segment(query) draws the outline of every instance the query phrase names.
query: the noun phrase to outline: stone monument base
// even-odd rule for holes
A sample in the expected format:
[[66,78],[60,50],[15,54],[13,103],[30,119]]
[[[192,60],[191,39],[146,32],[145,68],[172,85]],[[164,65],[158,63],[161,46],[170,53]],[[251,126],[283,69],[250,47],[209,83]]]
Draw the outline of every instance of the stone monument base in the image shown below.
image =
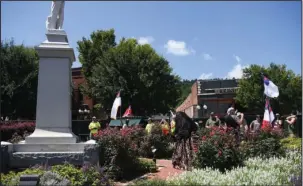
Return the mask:
[[[8,155],[2,157],[1,161],[6,163],[6,167],[7,169],[18,168],[28,168],[35,165],[55,165],[62,164],[66,162],[77,166],[81,166],[86,162],[96,166],[99,162],[99,150],[98,143],[97,145],[93,139],[84,143],[58,144],[29,144],[25,143],[13,144],[6,142],[1,142],[1,147],[2,153]],[[4,168],[2,170],[6,169]]]
[[22,143],[31,144],[69,144],[76,143],[77,139],[77,136],[71,132],[72,131],[68,128],[46,128],[42,129],[36,128],[34,132],[29,136],[28,135]]

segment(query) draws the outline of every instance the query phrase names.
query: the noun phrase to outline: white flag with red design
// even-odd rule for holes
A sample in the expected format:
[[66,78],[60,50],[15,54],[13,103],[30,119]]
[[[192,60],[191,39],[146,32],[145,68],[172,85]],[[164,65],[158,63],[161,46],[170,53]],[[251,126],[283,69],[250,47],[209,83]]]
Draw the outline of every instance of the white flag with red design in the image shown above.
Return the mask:
[[275,117],[270,105],[269,99],[268,98],[266,99],[265,110],[263,120],[261,129],[262,128],[269,127],[270,125],[270,128],[273,121],[274,121]]
[[129,106],[122,117],[126,117],[133,116],[131,106]]
[[121,102],[120,91],[119,91],[114,101],[111,112],[111,117],[112,119],[116,119],[117,117],[118,110],[121,105]]

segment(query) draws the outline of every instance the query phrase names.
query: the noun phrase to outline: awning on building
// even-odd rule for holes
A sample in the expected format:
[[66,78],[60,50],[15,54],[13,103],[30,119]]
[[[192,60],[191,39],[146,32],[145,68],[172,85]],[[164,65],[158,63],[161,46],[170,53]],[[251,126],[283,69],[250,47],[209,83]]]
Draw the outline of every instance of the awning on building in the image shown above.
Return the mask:
[[[126,123],[126,119],[119,119],[117,120],[111,120],[109,124],[110,127],[114,127],[117,126],[121,127]],[[142,123],[142,119],[129,119],[128,127],[129,126],[137,125],[141,123]]]

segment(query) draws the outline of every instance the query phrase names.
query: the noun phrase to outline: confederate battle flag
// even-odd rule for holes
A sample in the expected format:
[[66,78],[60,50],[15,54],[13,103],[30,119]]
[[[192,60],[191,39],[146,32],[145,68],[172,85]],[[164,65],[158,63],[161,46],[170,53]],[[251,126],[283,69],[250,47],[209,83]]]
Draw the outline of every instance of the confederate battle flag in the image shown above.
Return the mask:
[[126,117],[133,116],[131,106],[129,106],[122,117]]

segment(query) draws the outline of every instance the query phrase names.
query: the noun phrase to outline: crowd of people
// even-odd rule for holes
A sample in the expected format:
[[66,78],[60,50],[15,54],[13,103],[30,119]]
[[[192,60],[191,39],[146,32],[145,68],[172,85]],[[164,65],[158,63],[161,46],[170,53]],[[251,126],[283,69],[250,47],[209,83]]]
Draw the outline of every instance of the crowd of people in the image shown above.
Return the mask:
[[[202,121],[198,123],[193,121],[190,117],[183,112],[178,112],[174,115],[173,115],[170,122],[164,119],[159,122],[154,121],[149,117],[148,122],[145,127],[147,134],[151,133],[153,126],[157,125],[161,125],[163,134],[166,135],[171,135],[174,140],[175,147],[172,158],[172,163],[175,169],[177,167],[189,170],[191,167],[191,162],[193,157],[192,148],[192,134],[196,131],[201,127]],[[256,117],[253,121],[248,124],[243,113],[237,111],[231,106],[224,117],[220,118],[213,112],[210,113],[210,116],[207,120],[205,124],[205,128],[211,128],[216,126],[226,128],[232,128],[237,142],[238,144],[240,141],[240,134],[244,132],[259,133],[262,127],[262,119],[260,115],[256,115]],[[295,127],[297,118],[294,112],[291,115],[285,118],[285,122],[288,126],[288,130],[291,136],[295,136]],[[90,135],[91,139],[100,129],[100,123],[95,119],[97,118],[93,116],[92,121],[89,125]],[[283,120],[277,112],[275,119],[272,123],[272,128],[283,129]],[[129,126],[125,123],[122,128],[123,129]]]
[[[227,115],[220,119],[218,119],[220,118],[213,113],[215,112],[211,112],[209,118],[206,122],[205,127],[208,128],[215,126],[231,127],[237,129],[238,129],[243,132],[249,132],[256,133],[260,131],[262,126],[262,119],[260,115],[256,115],[256,117],[252,122],[248,123],[247,122],[243,113],[239,112],[232,107],[227,110]],[[273,128],[282,129],[286,127],[288,128],[288,133],[289,131],[290,135],[295,135],[295,127],[297,119],[296,114],[297,113],[293,112],[283,120],[278,112],[277,114],[276,112],[275,119],[271,124],[272,129]],[[282,125],[286,124],[286,126]]]

